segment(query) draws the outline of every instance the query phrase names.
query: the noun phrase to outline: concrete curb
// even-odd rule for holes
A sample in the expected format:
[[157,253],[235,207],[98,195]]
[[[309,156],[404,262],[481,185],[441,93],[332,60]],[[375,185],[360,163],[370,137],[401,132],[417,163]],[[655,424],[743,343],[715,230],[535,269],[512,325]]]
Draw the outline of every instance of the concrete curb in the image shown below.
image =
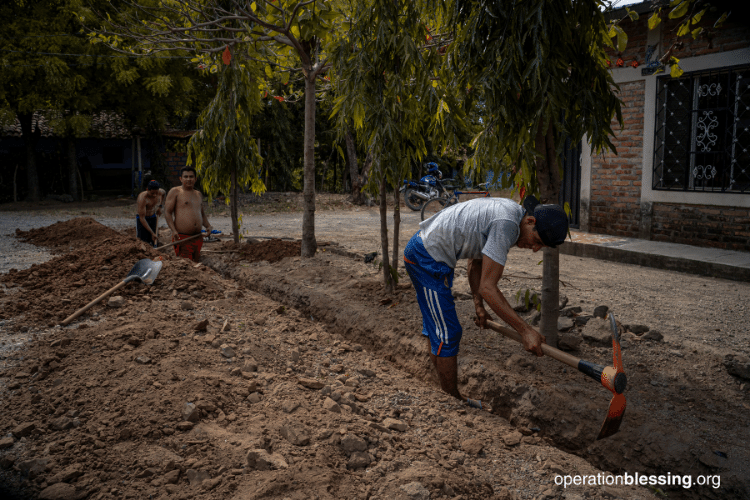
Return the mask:
[[561,254],[597,259],[662,269],[736,281],[743,281],[750,282],[750,269],[723,264],[701,261],[690,259],[629,250],[621,248],[571,242],[567,242],[559,247]]

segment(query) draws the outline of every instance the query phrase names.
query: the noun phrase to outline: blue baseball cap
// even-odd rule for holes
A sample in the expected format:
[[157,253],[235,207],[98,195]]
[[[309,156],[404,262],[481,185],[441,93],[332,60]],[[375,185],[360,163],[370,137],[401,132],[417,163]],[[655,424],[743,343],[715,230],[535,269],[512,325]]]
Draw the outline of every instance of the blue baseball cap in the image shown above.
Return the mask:
[[155,180],[152,180],[148,183],[147,188],[149,190],[159,189],[160,187],[159,183]]
[[541,204],[533,195],[529,195],[524,200],[523,205],[528,215],[532,215],[536,220],[535,228],[546,247],[554,248],[563,243],[568,233],[569,222],[566,214],[561,206],[556,204]]

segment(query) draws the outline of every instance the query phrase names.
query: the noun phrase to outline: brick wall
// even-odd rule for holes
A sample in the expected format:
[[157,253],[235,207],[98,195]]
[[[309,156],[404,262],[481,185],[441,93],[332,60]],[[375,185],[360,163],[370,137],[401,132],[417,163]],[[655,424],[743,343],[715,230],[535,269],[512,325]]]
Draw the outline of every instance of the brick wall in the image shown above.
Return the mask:
[[589,227],[591,232],[609,234],[628,237],[637,237],[639,232],[640,216],[641,169],[643,130],[643,114],[645,94],[645,81],[639,81],[621,84],[619,96],[622,100],[623,129],[614,121],[612,127],[616,134],[612,141],[618,151],[617,156],[609,152],[603,156],[592,156],[591,177],[591,193]]
[[[690,36],[679,38],[684,43],[683,47],[673,53],[678,59],[740,49],[750,47],[750,27],[728,21],[741,14],[737,12],[732,14],[721,28],[712,31],[710,41],[707,36],[700,36],[696,41]],[[676,38],[678,20],[670,20],[663,16],[662,39],[663,51],[668,50]],[[704,27],[713,25],[718,16],[707,13],[701,21],[700,26]]]
[[653,205],[651,239],[655,241],[661,241],[719,248],[730,250],[750,251],[750,210],[733,207],[706,206],[659,203]]
[[167,153],[163,153],[167,166],[169,177],[169,181],[173,184],[164,188],[169,190],[169,188],[180,185],[179,177],[180,175],[180,169],[184,167],[186,163],[187,156],[185,152],[171,152]]

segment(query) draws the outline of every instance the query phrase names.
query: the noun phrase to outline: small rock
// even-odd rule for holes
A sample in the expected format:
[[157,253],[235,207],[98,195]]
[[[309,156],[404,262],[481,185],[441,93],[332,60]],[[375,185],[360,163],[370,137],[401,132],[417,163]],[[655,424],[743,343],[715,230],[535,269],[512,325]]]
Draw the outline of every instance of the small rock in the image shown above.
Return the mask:
[[557,325],[558,331],[566,331],[571,329],[574,325],[574,321],[572,318],[568,317],[559,317]]
[[174,425],[177,430],[185,432],[190,430],[194,427],[194,423],[189,421],[184,421]]
[[276,453],[270,454],[264,449],[255,449],[249,451],[246,458],[248,467],[251,469],[260,470],[267,470],[284,469],[288,468],[288,464],[280,454]]
[[74,427],[73,420],[65,416],[61,416],[60,418],[53,420],[49,423],[49,427],[56,431],[60,431],[69,429]]
[[236,355],[232,347],[231,347],[227,344],[222,344],[220,347],[220,354],[225,357],[228,358],[232,358],[236,356]]
[[39,493],[39,500],[72,500],[79,497],[76,494],[76,487],[68,483],[60,482],[47,487]]
[[310,437],[306,430],[302,429],[297,429],[289,425],[281,426],[280,432],[283,437],[292,444],[296,446],[306,446],[310,441]]
[[139,364],[149,364],[151,363],[151,359],[146,356],[139,356],[134,360]]
[[750,380],[750,359],[748,356],[740,354],[730,354],[725,357],[723,364],[729,374],[746,380]]
[[710,451],[706,451],[699,456],[699,461],[704,465],[713,469],[719,469],[724,468],[728,466],[728,460],[717,455],[717,454]]
[[356,435],[352,434],[346,434],[341,440],[341,446],[347,453],[351,453],[357,451],[366,451],[368,447],[366,441],[362,438]]
[[478,455],[483,451],[484,445],[480,439],[475,438],[471,438],[464,441],[461,445],[462,449],[467,453],[471,455]]
[[241,369],[243,373],[244,372],[256,372],[258,369],[258,365],[256,361],[254,359],[250,358],[245,360]]
[[336,413],[341,413],[341,407],[334,400],[329,397],[326,397],[323,404],[324,409],[331,412]]
[[209,324],[209,320],[208,319],[204,319],[196,324],[194,327],[195,332],[196,331],[203,331],[203,332],[207,331],[207,328]]
[[28,436],[35,428],[35,424],[31,422],[27,422],[18,425],[14,428],[13,428],[11,432],[15,438],[19,439],[23,437]]
[[48,480],[48,482],[53,484],[62,482],[69,483],[76,479],[84,474],[83,466],[80,464],[72,464],[56,475]]
[[322,389],[325,385],[324,383],[318,380],[306,378],[300,378],[298,381],[299,384],[305,387],[310,389],[317,390]]
[[563,316],[568,317],[572,317],[582,312],[582,308],[579,306],[569,306],[571,307],[566,307],[562,309],[561,308],[560,315]]
[[163,479],[165,484],[175,484],[177,483],[179,479],[180,471],[179,469],[174,469],[164,474]]
[[260,403],[261,399],[259,393],[255,392],[253,392],[248,396],[247,401],[252,404]]
[[147,478],[155,476],[158,472],[158,470],[154,468],[147,468],[134,476],[137,478]]
[[404,432],[408,429],[408,425],[404,421],[396,419],[390,418],[386,418],[383,422],[383,426],[389,429],[396,430],[400,432]]
[[193,310],[194,308],[194,306],[192,302],[185,300],[180,303],[180,306],[181,310]]
[[209,473],[205,471],[197,471],[193,469],[188,469],[186,472],[186,476],[192,487],[200,486],[203,482],[211,478]]
[[401,486],[400,488],[409,498],[417,500],[429,500],[430,496],[429,490],[423,486],[420,482],[413,482]]
[[282,410],[286,413],[291,413],[298,408],[299,408],[300,404],[298,401],[290,400],[288,400],[282,404]]
[[626,325],[625,329],[630,331],[635,334],[640,336],[641,335],[649,331],[650,329],[648,326],[644,325]]
[[514,431],[502,436],[502,439],[506,446],[515,446],[520,443],[523,436],[519,431]]
[[193,422],[197,422],[200,417],[199,411],[194,403],[185,403],[181,413],[182,421]]
[[594,345],[601,346],[611,346],[612,341],[611,338],[612,334],[609,321],[599,317],[595,317],[586,324],[581,333],[584,340]]
[[125,305],[127,300],[123,297],[118,295],[119,296],[114,296],[109,298],[107,305],[114,308],[119,308]]
[[296,363],[298,362],[300,358],[300,354],[299,350],[295,349],[296,350],[291,351],[291,358],[292,362]]
[[566,332],[559,335],[558,342],[558,348],[564,351],[574,351],[578,348],[582,341],[582,337],[574,333]]
[[605,319],[609,310],[608,306],[606,306],[602,305],[595,308],[593,314],[594,318],[600,318]]
[[368,466],[372,461],[371,457],[368,453],[360,451],[354,451],[351,455],[347,464],[347,469],[354,470],[364,468]]
[[0,439],[0,450],[9,448],[13,446],[14,442],[14,438],[10,436]]
[[663,336],[659,331],[655,330],[650,330],[650,331],[640,336],[641,339],[644,340],[661,341],[663,340]]
[[217,409],[217,407],[213,402],[205,400],[200,400],[195,403],[195,404],[197,408],[206,412],[209,413],[215,412]]

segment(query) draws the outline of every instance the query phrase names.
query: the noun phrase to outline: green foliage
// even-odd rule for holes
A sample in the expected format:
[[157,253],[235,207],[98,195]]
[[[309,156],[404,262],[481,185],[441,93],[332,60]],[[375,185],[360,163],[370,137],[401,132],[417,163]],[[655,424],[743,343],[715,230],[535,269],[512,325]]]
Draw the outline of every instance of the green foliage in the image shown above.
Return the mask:
[[515,186],[525,186],[530,193],[538,190],[535,166],[537,161],[536,132],[541,126],[544,131],[551,122],[556,130],[554,148],[560,154],[567,136],[575,143],[586,133],[596,152],[605,148],[615,151],[610,139],[613,134],[610,123],[615,116],[621,123],[620,104],[614,92],[617,87],[605,65],[606,55],[604,47],[612,44],[612,37],[625,44],[624,31],[609,28],[596,0],[564,1],[529,0],[524,2],[449,2],[452,25],[459,26],[448,63],[457,77],[457,87],[480,89],[486,110],[484,129],[474,138],[475,155],[466,163],[465,170],[514,170]]
[[259,111],[261,104],[259,93],[255,90],[261,75],[257,65],[234,63],[222,70],[219,76],[219,84],[216,95],[199,117],[198,122],[200,129],[191,139],[188,145],[188,165],[194,164],[201,177],[202,186],[208,196],[213,197],[220,193],[231,194],[231,173],[236,168],[238,186],[247,187],[254,193],[261,194],[266,190],[260,175],[262,159],[259,153],[256,140],[252,136],[252,116]]

